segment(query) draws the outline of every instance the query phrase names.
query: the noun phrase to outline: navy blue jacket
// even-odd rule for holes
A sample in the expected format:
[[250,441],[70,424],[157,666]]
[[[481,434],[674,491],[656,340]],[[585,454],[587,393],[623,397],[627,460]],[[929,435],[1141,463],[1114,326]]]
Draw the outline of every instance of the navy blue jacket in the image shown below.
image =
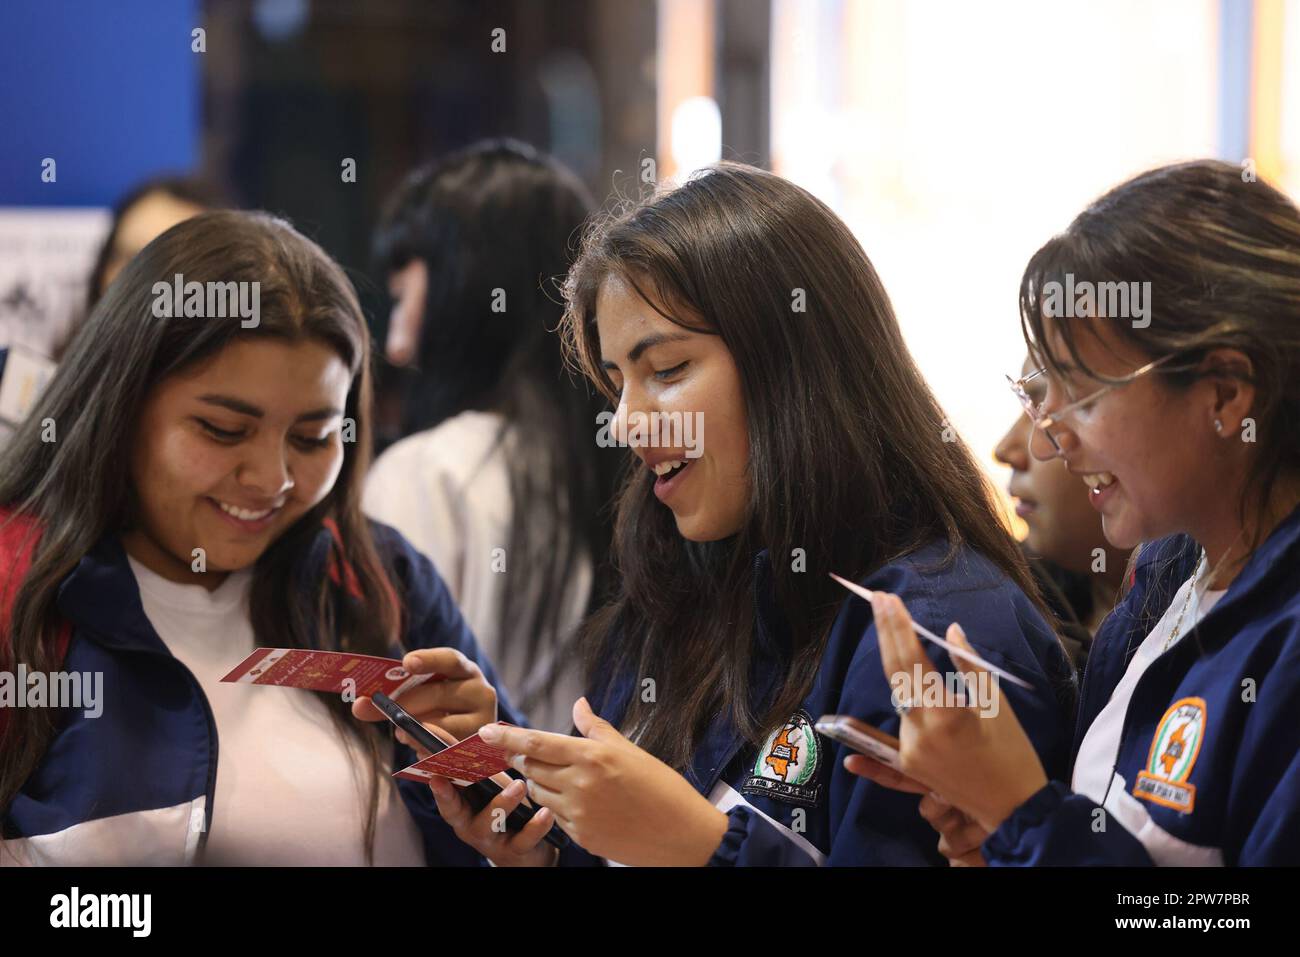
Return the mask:
[[[991,865],[1083,864],[1088,865],[1215,864],[1238,865],[1300,864],[1300,512],[1299,508],[1267,537],[1210,612],[1189,632],[1152,663],[1137,684],[1124,721],[1106,812],[1056,779],[1030,798],[984,842],[984,855]],[[1099,630],[1087,664],[1073,751],[1076,755],[1084,734],[1109,699],[1137,649],[1168,608],[1180,585],[1189,578],[1200,556],[1200,546],[1182,534],[1145,546],[1136,564],[1134,586]],[[1116,808],[1138,822],[1128,829],[1116,821]]]
[[[702,740],[687,777],[700,793],[728,812],[730,827],[710,863],[714,865],[919,865],[944,863],[937,851],[938,835],[917,812],[919,797],[883,788],[842,768],[848,749],[813,731],[808,725],[827,713],[849,714],[894,735],[900,726],[882,667],[869,603],[849,595],[833,623],[818,674],[800,709],[758,747],[742,738],[727,715],[715,719]],[[966,547],[945,567],[939,567],[948,549],[947,542],[935,542],[861,579],[867,588],[897,593],[915,620],[941,635],[952,621],[960,621],[980,655],[1033,683],[1032,692],[1004,682],[1000,688],[1015,709],[1046,768],[1065,769],[1076,688],[1073,673],[1052,630],[1027,597],[992,562]],[[757,616],[754,673],[759,698],[772,694],[786,669],[791,647],[789,630],[775,602],[770,561],[765,551],[756,557],[754,585]],[[619,727],[631,690],[641,686],[631,675],[590,698],[598,713]],[[954,670],[945,652],[927,643],[926,650],[941,673]]]
[[[114,864],[192,864],[211,830],[224,826],[220,807],[214,805],[219,738],[207,700],[193,674],[170,653],[145,616],[136,582],[119,539],[109,534],[85,557],[59,587],[58,607],[73,628],[63,671],[103,672],[103,710],[99,718],[86,718],[80,709],[70,709],[39,766],[25,784],[2,820],[6,862],[14,855],[37,863],[51,853],[61,863]],[[488,681],[498,688],[500,719],[520,723],[441,578],[429,561],[391,527],[370,521],[378,550],[388,557],[404,589],[409,622],[404,647],[390,650],[395,658],[412,648],[455,647],[480,664]],[[481,865],[483,859],[459,841],[439,815],[427,784],[400,780],[396,785],[423,838],[428,863]],[[322,527],[303,571],[314,582],[327,574],[332,535]],[[394,771],[417,759],[409,748],[395,744]]]

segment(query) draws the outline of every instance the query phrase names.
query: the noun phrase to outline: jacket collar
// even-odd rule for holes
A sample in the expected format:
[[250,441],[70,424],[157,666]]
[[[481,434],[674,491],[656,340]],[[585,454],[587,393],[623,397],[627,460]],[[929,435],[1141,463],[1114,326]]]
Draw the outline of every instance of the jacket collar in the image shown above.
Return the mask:
[[[1193,574],[1202,548],[1187,534],[1166,537],[1143,547],[1152,557],[1140,559],[1139,570],[1149,561],[1152,567],[1140,593],[1129,600],[1130,613],[1110,632],[1110,618],[1105,630],[1117,640],[1094,643],[1085,671],[1074,741],[1075,755],[1089,726],[1109,697],[1138,648],[1166,612],[1182,584]],[[1197,642],[1180,642],[1171,650],[1170,661],[1179,661],[1181,655],[1201,654],[1206,648],[1228,642],[1261,606],[1253,598],[1259,591],[1272,586],[1278,576],[1292,575],[1300,560],[1300,507],[1296,508],[1256,550],[1223,596],[1195,627]]]
[[[787,670],[791,637],[789,626],[777,606],[770,555],[764,548],[754,558],[752,590],[755,610],[755,634],[750,669],[750,684],[753,702],[760,706],[769,701],[781,677]],[[702,794],[708,795],[725,769],[748,742],[741,736],[728,712],[714,718],[696,750],[694,760],[687,776]]]
[[1296,565],[1297,556],[1293,553],[1300,549],[1300,506],[1297,506],[1270,534],[1251,556],[1242,571],[1232,583],[1222,601],[1226,602],[1239,600],[1241,596],[1261,587],[1271,575],[1285,572]]
[[[150,624],[144,611],[138,585],[121,541],[116,533],[110,532],[103,536],[60,584],[56,601],[60,612],[79,631],[105,647],[123,650],[166,651],[165,646]],[[305,569],[307,574],[322,566],[328,554],[331,535],[323,526],[313,539]]]
[[[1252,554],[1241,571],[1231,583],[1226,593],[1207,616],[1220,620],[1227,616],[1234,616],[1254,606],[1253,597],[1259,591],[1274,586],[1279,576],[1294,575],[1294,570],[1300,563],[1300,506],[1297,506],[1270,534]],[[1188,537],[1184,536],[1187,570],[1176,582],[1171,580],[1166,583],[1171,598],[1181,583],[1192,573],[1202,549]],[[1216,638],[1216,632],[1203,632],[1206,641],[1227,640],[1236,630],[1229,629]]]
[[59,587],[57,601],[60,612],[81,633],[108,647],[130,650],[163,650],[164,646],[150,625],[144,612],[138,586],[121,542],[115,534],[108,533],[81,560]]

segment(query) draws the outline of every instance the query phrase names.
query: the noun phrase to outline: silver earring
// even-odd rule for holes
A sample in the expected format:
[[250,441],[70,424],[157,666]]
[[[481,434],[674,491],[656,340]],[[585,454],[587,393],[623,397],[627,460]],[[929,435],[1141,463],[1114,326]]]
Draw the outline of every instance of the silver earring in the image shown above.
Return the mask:
[[1216,418],[1214,421],[1214,426],[1216,433],[1220,433],[1222,430],[1222,421]]

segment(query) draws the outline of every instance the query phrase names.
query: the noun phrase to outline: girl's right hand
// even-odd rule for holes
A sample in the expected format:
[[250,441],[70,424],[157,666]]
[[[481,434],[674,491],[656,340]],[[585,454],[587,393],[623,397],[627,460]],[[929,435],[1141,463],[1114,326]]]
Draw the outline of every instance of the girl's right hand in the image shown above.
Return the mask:
[[[1034,745],[1006,699],[988,715],[972,706],[933,706],[917,702],[903,711],[899,733],[900,768],[906,776],[940,795],[991,834],[1023,804],[1048,784],[1048,778]],[[876,591],[871,602],[883,672],[891,688],[896,688],[897,676],[918,676],[922,688],[932,679],[944,680],[923,648],[904,605],[897,596]],[[974,653],[959,624],[950,625],[945,638],[969,653]],[[1002,690],[981,666],[972,662],[966,665],[980,680],[991,680],[998,695]]]
[[950,866],[987,866],[981,850],[984,841],[990,833],[959,809],[952,806],[934,794],[927,794],[920,800],[919,813],[941,835],[937,850],[948,859]]
[[553,866],[558,860],[558,850],[542,840],[555,822],[551,810],[542,806],[522,830],[513,833],[505,829],[506,818],[524,800],[527,788],[523,782],[515,779],[481,811],[476,813],[452,782],[445,778],[433,778],[430,784],[439,812],[451,827],[459,839],[498,866]]

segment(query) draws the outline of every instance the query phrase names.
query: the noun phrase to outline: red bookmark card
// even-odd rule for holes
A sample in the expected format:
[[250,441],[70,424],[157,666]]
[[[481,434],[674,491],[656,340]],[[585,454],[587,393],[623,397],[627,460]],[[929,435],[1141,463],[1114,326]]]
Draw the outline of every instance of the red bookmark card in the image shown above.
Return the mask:
[[395,773],[394,777],[410,780],[425,781],[434,776],[449,777],[456,785],[465,786],[506,770],[509,766],[504,749],[485,743],[477,733],[437,753],[431,755],[408,767]]
[[348,690],[356,697],[368,697],[377,692],[382,692],[395,699],[404,691],[430,680],[442,680],[444,676],[435,674],[417,675],[407,671],[399,660],[357,654],[316,650],[273,648],[258,648],[220,681],[225,682],[280,686],[341,694]]

